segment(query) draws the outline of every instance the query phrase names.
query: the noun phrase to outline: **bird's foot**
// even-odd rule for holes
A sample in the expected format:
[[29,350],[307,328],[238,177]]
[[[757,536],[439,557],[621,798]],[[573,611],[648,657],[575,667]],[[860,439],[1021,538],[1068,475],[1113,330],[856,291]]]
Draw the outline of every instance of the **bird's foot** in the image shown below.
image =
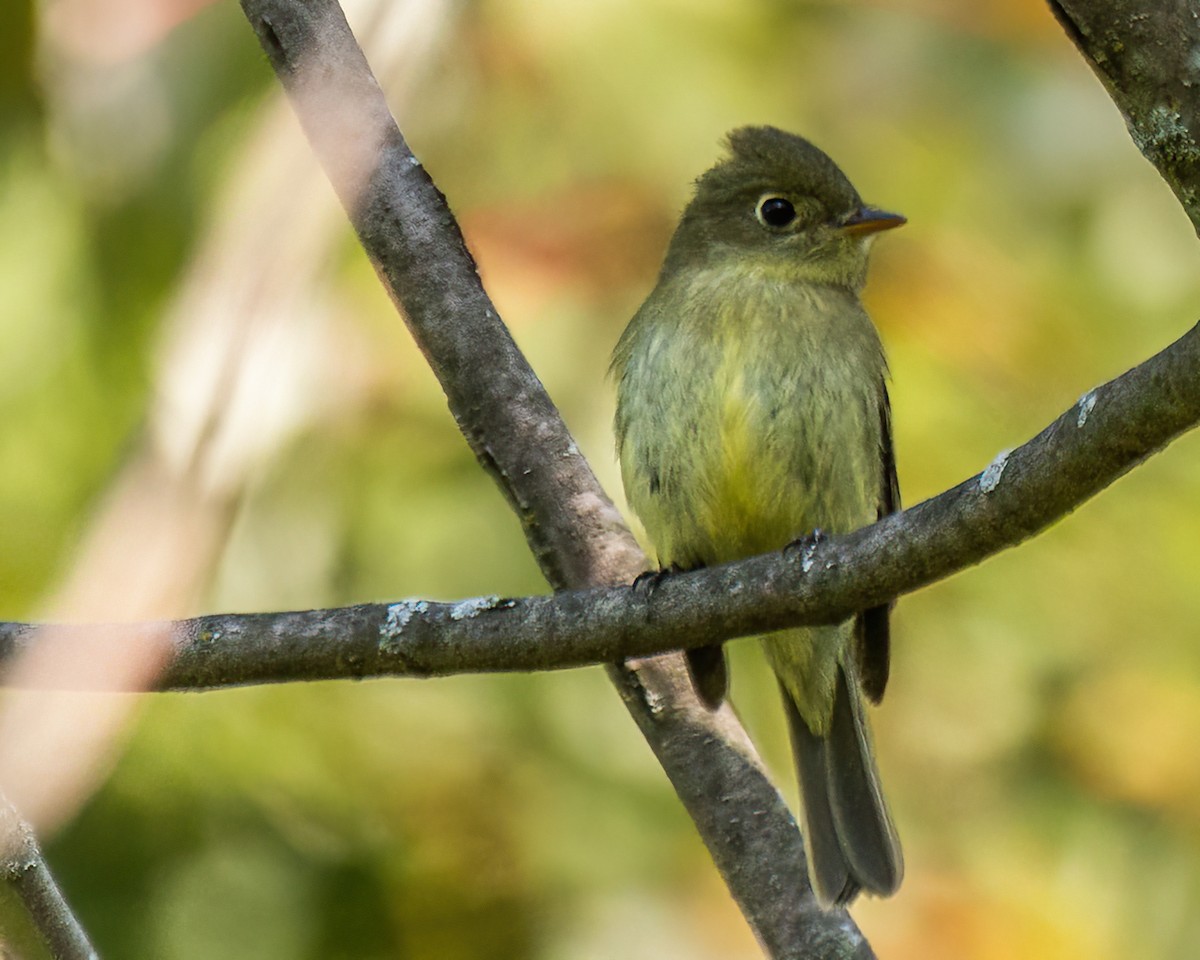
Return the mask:
[[821,528],[814,528],[811,532],[800,537],[785,545],[782,552],[786,560],[790,561],[798,555],[802,569],[806,573],[811,567],[814,553],[820,544],[829,538]]
[[646,571],[638,575],[632,583],[631,588],[637,596],[645,600],[649,600],[660,585],[673,575],[683,571],[677,564],[671,564],[666,567],[656,570]]

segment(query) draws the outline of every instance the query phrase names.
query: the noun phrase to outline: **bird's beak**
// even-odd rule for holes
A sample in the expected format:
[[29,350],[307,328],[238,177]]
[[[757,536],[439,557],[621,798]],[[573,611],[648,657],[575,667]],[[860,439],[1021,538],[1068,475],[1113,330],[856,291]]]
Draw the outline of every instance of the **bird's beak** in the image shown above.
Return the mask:
[[842,233],[853,236],[864,236],[899,227],[907,222],[904,216],[868,206],[863,206],[838,221],[837,226]]

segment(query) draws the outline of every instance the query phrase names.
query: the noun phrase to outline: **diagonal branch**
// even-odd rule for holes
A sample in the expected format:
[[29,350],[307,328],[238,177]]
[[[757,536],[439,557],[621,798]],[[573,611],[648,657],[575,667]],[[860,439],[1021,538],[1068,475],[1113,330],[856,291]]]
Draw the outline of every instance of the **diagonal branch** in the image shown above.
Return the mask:
[[87,935],[72,912],[48,867],[39,844],[30,827],[22,821],[15,810],[4,797],[0,797],[0,875],[20,899],[43,942],[55,960],[98,960],[98,956]]
[[1195,93],[1200,71],[1195,52],[1200,49],[1200,19],[1191,0],[1048,0],[1051,10],[1103,84],[1124,117],[1135,144],[1160,173],[1176,195],[1196,230],[1200,231],[1200,97]]
[[[481,287],[472,260],[441,194],[410,152],[335,0],[243,0],[243,7],[365,249],[442,384],[454,417],[480,462],[492,473],[522,522],[529,545],[554,588],[626,581],[645,567],[645,561]],[[693,818],[748,921],[772,956],[873,956],[847,915],[817,911],[805,875],[802,843],[788,809],[771,784],[730,707],[710,713],[696,701],[682,676],[682,658],[678,654],[650,662],[609,667],[611,677]]]

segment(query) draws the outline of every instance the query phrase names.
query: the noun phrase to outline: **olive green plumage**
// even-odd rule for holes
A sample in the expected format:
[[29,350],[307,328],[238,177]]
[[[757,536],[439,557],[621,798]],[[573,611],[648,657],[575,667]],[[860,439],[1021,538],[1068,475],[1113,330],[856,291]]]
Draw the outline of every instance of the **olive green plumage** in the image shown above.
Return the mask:
[[[898,507],[885,380],[886,362],[876,330],[859,301],[872,234],[904,221],[864,205],[853,187],[827,155],[800,138],[769,127],[751,127],[729,134],[730,156],[702,176],[670,244],[657,285],[627,327],[614,352],[612,368],[618,385],[617,446],[627,496],[653,542],[661,565],[687,569],[778,549],[816,529],[835,534],[855,529]],[[887,608],[877,608],[838,626],[786,630],[761,638],[784,693],[799,774],[811,879],[822,903],[846,903],[861,889],[889,895],[903,874],[900,850],[878,783],[860,689],[877,701],[886,685],[888,656]],[[724,695],[723,657],[702,649],[689,656],[700,693],[712,702]]]

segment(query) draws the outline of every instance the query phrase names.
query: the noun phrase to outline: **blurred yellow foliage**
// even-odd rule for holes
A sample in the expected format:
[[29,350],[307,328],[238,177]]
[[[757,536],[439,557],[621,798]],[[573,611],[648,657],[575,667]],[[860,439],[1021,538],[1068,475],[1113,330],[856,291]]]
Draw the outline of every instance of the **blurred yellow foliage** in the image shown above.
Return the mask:
[[1054,719],[1055,743],[1069,767],[1098,794],[1177,817],[1194,827],[1200,822],[1200,809],[1194,799],[1200,795],[1200,759],[1196,750],[1200,740],[1200,687],[1190,675],[1150,675],[1138,669],[1105,670],[1082,679],[1060,706]]

